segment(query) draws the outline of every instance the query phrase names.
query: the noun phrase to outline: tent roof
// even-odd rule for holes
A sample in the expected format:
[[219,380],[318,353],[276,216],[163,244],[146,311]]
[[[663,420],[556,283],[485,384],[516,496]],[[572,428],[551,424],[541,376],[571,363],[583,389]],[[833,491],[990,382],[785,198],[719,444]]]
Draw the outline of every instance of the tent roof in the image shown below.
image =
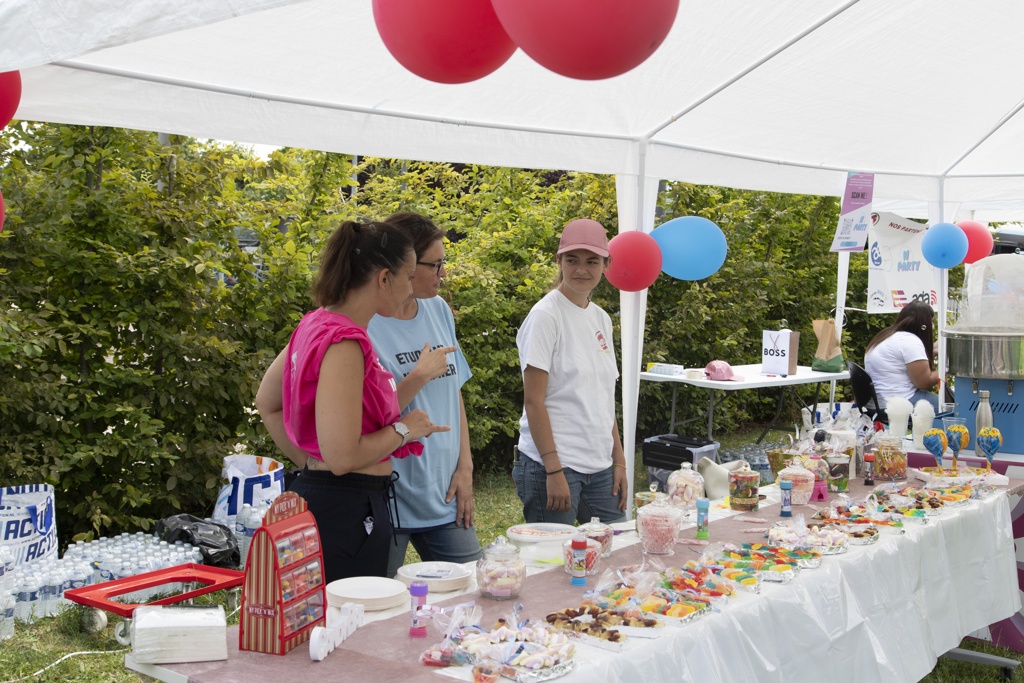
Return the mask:
[[19,119],[127,127],[255,143],[294,146],[365,155],[628,174],[744,188],[839,195],[848,170],[876,172],[876,196],[921,202],[965,203],[980,209],[1024,206],[1024,47],[1017,30],[1024,22],[1024,4],[1011,0],[967,3],[957,0],[739,0],[683,0],[672,32],[652,58],[629,73],[600,82],[575,81],[546,71],[520,52],[496,72],[471,84],[440,86],[406,72],[385,49],[374,27],[370,0],[138,0],[127,5],[96,0],[8,0],[0,6],[0,71],[22,69],[24,90]]

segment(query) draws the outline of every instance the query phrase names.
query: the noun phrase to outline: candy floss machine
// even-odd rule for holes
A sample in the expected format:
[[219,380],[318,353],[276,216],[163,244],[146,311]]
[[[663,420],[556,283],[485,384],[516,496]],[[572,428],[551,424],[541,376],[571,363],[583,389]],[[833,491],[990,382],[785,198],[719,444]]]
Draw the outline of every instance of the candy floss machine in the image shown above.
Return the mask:
[[955,375],[955,416],[966,417],[973,447],[975,416],[981,390],[989,390],[994,426],[1000,430],[1004,440],[1001,452],[1024,454],[1024,254],[1001,254],[987,257],[969,266],[956,311],[956,321],[946,329],[949,374]]

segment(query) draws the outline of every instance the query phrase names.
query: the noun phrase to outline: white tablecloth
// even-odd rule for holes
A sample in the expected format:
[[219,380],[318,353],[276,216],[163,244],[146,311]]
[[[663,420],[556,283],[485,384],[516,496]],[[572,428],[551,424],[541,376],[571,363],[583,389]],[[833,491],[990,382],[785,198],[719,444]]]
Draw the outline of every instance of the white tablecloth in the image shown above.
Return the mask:
[[963,637],[1021,609],[1007,494],[1002,492],[982,501],[973,502],[955,514],[946,513],[923,524],[910,523],[902,538],[886,530],[874,546],[854,546],[844,555],[826,558],[818,569],[804,571],[789,585],[765,585],[759,595],[744,593],[732,598],[724,610],[678,628],[669,629],[657,640],[631,639],[621,655],[589,647],[580,648],[578,668],[564,682],[619,681],[721,683],[745,681],[799,683],[884,681],[890,683],[918,681],[932,670],[939,655],[958,645]]

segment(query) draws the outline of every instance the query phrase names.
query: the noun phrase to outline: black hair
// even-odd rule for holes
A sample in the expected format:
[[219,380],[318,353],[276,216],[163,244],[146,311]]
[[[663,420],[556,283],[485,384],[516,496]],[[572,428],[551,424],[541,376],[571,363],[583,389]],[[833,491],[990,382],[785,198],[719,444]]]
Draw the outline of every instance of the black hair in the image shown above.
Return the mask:
[[934,342],[933,333],[933,310],[930,305],[921,301],[913,301],[902,308],[893,324],[883,329],[874,336],[868,345],[866,351],[874,347],[897,332],[908,332],[918,337],[922,343],[929,361],[929,369],[934,369],[932,357],[932,351]]
[[400,212],[391,215],[384,221],[404,230],[411,240],[418,259],[422,257],[435,241],[444,239],[444,232],[439,228],[427,217],[413,212]]
[[312,290],[314,303],[318,306],[328,306],[343,302],[349,290],[364,286],[382,268],[395,273],[413,253],[412,241],[402,229],[385,222],[364,222],[344,221],[330,236],[321,256],[320,266]]

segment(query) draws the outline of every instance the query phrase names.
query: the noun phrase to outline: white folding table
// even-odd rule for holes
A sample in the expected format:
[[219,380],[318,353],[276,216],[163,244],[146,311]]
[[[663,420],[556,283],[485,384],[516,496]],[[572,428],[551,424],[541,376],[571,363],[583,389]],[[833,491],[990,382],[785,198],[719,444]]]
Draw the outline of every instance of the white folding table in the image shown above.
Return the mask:
[[[816,410],[818,392],[822,382],[832,383],[829,398],[830,403],[834,397],[834,381],[849,379],[849,372],[845,371],[832,373],[814,371],[808,366],[798,366],[796,374],[786,375],[761,375],[761,364],[733,366],[733,371],[743,379],[739,381],[710,380],[706,378],[689,378],[683,375],[669,375],[642,371],[639,376],[641,380],[672,383],[672,404],[669,431],[674,431],[677,424],[683,424],[707,416],[707,439],[713,440],[713,420],[715,403],[715,389],[726,392],[750,389],[779,387],[782,391],[779,396],[775,417],[757,440],[759,444],[769,430],[777,421],[781,413],[785,389],[804,384],[816,384],[814,405]],[[676,422],[677,391],[679,383],[709,389],[709,403],[706,413],[696,418]]]

